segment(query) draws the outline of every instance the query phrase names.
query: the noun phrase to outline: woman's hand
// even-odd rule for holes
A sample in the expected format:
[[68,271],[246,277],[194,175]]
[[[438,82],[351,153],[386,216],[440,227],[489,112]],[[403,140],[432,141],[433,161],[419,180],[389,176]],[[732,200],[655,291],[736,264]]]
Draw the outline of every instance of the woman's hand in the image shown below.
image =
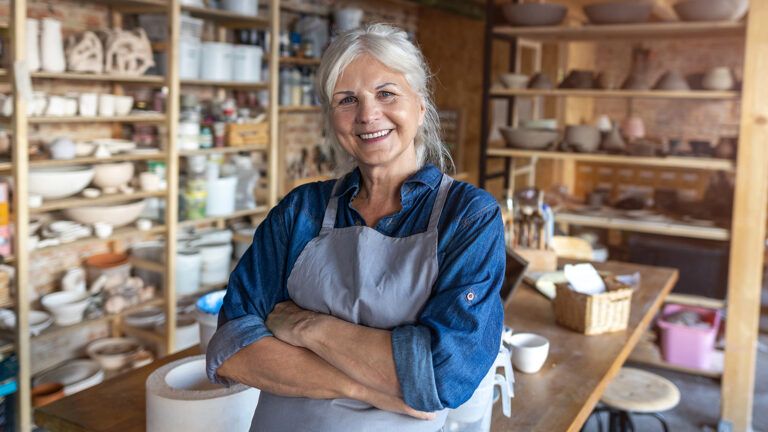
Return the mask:
[[387,411],[406,415],[423,420],[431,420],[436,417],[436,413],[419,411],[414,409],[406,404],[401,398],[389,395],[364,386],[355,387],[353,394],[349,395],[349,398],[359,400],[369,404],[379,409]]
[[322,315],[318,313],[306,310],[299,307],[291,301],[287,301],[277,304],[267,318],[266,325],[276,338],[284,342],[297,347],[305,347],[304,338],[313,325]]

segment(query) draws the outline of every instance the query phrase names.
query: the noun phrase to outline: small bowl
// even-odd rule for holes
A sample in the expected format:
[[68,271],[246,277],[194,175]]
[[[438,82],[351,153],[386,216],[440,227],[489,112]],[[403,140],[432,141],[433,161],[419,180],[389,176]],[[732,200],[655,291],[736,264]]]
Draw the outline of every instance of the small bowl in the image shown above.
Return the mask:
[[574,150],[580,152],[588,153],[596,151],[599,147],[601,139],[600,131],[596,127],[589,125],[569,125],[566,128],[563,144],[567,149]]
[[98,164],[94,166],[94,171],[93,184],[100,188],[121,187],[119,186],[125,185],[133,178],[134,172],[134,164],[130,162],[124,162],[120,163],[116,163]]
[[673,6],[678,16],[682,21],[697,22],[730,21],[734,17],[735,9],[735,3],[728,1],[698,0],[681,0]]
[[41,304],[53,314],[55,323],[60,326],[72,325],[82,321],[84,313],[90,302],[90,294],[86,292],[80,292],[60,291],[45,295],[41,300]]
[[504,127],[499,129],[504,137],[509,147],[532,150],[542,150],[551,146],[559,138],[559,133],[557,130],[539,129],[514,128]]
[[116,95],[114,98],[115,107],[114,108],[116,116],[124,116],[129,115],[133,107],[134,98],[132,96],[128,96]]
[[131,363],[136,353],[141,349],[141,345],[134,339],[117,337],[115,338],[108,338],[98,339],[90,343],[85,350],[88,356],[99,363],[104,370],[117,370]]
[[591,24],[621,24],[640,23],[647,22],[650,16],[652,9],[652,2],[623,1],[611,1],[607,2],[587,5],[583,9]]
[[522,74],[506,73],[499,76],[500,80],[505,87],[513,89],[523,89],[527,87],[529,80],[529,76]]
[[661,76],[654,85],[654,90],[671,91],[685,91],[690,90],[690,87],[684,76],[677,72],[673,71],[668,71]]
[[548,3],[528,3],[514,4],[510,3],[502,6],[502,11],[508,22],[514,26],[550,26],[559,25],[563,20],[567,13],[567,7],[558,4]]
[[555,131],[558,127],[558,120],[553,118],[549,119],[539,119],[522,121],[520,126],[524,129],[536,129],[551,130]]
[[73,208],[64,210],[65,216],[70,219],[86,225],[92,225],[98,222],[103,222],[111,224],[115,228],[121,227],[132,223],[138,218],[146,205],[146,200],[138,200],[140,201],[130,202],[125,204],[109,205],[95,205]]

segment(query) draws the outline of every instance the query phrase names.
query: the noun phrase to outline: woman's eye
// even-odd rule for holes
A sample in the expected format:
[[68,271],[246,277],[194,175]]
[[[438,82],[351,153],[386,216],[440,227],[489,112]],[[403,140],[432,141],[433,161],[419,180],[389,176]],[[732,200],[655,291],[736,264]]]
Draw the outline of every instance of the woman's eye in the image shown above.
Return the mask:
[[348,96],[339,101],[339,105],[343,105],[356,102],[355,101],[355,98],[352,96]]
[[390,98],[394,97],[395,95],[394,93],[387,91],[382,91],[380,92],[379,93],[380,97],[387,99]]

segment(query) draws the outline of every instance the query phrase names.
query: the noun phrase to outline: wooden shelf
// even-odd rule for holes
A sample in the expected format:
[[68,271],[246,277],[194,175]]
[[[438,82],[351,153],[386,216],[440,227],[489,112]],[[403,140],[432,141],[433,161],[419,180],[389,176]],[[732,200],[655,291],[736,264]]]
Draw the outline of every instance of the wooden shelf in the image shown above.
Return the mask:
[[561,212],[557,212],[555,218],[555,223],[564,223],[582,226],[637,232],[702,239],[725,241],[729,240],[730,234],[727,228],[700,226],[678,222],[645,221],[641,219],[632,219],[624,217],[598,216]]
[[83,0],[91,3],[104,4],[113,7],[117,8],[128,7],[151,7],[154,9],[165,9],[168,5],[167,0]]
[[250,216],[256,216],[268,212],[269,208],[265,206],[259,206],[254,209],[239,210],[229,215],[223,216],[216,216],[192,220],[186,220],[179,223],[179,227],[184,227],[193,226],[199,224],[206,224],[240,218]]
[[322,108],[320,106],[306,105],[298,105],[294,106],[279,106],[279,113],[302,113],[321,112]]
[[317,15],[327,17],[330,13],[330,8],[320,5],[313,5],[309,4],[297,3],[284,4],[281,2],[280,8],[284,11],[293,13]]
[[[28,124],[48,124],[71,123],[161,123],[166,121],[166,116],[163,114],[143,114],[139,115],[135,114],[133,115],[105,117],[94,117],[74,116],[70,117],[60,116],[51,116],[29,117]],[[9,121],[9,119],[4,117],[5,121]]]
[[164,160],[168,155],[163,152],[156,152],[154,153],[131,153],[119,154],[104,158],[94,157],[83,157],[65,160],[56,160],[52,159],[42,160],[33,160],[29,162],[30,167],[34,168],[76,165],[109,163],[129,161],[139,161]]
[[148,230],[144,231],[138,229],[130,226],[117,228],[114,231],[111,235],[105,238],[91,237],[84,238],[67,243],[33,250],[32,253],[44,252],[48,252],[84,246],[91,244],[101,243],[123,238],[131,237],[135,238],[146,235],[151,235],[166,234],[166,227],[163,225],[157,225]]
[[7,172],[12,171],[13,166],[12,163],[13,162],[0,162],[0,172]]
[[97,205],[112,204],[154,197],[164,197],[167,191],[160,191],[146,192],[140,191],[128,194],[120,193],[117,194],[103,195],[97,198],[88,198],[80,197],[52,200],[43,203],[41,207],[29,209],[30,213],[40,213],[71,208]]
[[228,81],[206,80],[199,80],[183,79],[180,84],[187,86],[209,86],[216,87],[239,90],[260,90],[268,88],[268,83],[264,82],[250,82]]
[[164,332],[153,330],[135,327],[129,325],[122,322],[120,326],[120,331],[127,336],[146,341],[159,345],[163,344],[165,339]]
[[552,41],[605,40],[630,39],[637,39],[684,38],[720,37],[729,36],[744,36],[746,32],[746,24],[739,22],[665,22],[661,23],[626,24],[616,25],[586,25],[569,27],[565,26],[531,27],[498,26],[493,28],[493,35],[501,37],[517,37],[529,39]]
[[613,164],[684,168],[707,170],[720,170],[731,172],[735,170],[735,165],[733,161],[725,159],[694,157],[648,157],[621,155],[578,153],[571,153],[555,151],[536,151],[494,147],[490,147],[487,151],[487,156],[506,157],[533,158],[571,160],[582,162],[605,163]]
[[0,344],[0,355],[5,355],[10,353],[14,351],[15,349],[15,344],[12,342],[6,342],[8,343],[4,343]]
[[181,10],[188,13],[195,18],[200,18],[216,22],[219,26],[230,28],[266,28],[269,24],[269,20],[260,16],[252,16],[239,14],[223,10],[182,5]]
[[280,64],[287,65],[315,66],[320,64],[320,58],[313,58],[291,57],[280,57]]
[[16,257],[13,255],[8,255],[3,257],[3,262],[6,264],[12,263],[15,261]]
[[518,89],[492,88],[490,94],[493,97],[533,97],[537,96],[560,97],[617,98],[662,99],[703,100],[736,100],[740,98],[740,92],[736,91],[715,91],[701,90],[679,91],[645,90],[647,91],[627,90],[576,89],[554,89],[550,90],[532,89]]
[[34,79],[47,79],[58,80],[81,81],[97,81],[127,83],[146,83],[163,84],[165,81],[165,77],[157,75],[143,75],[137,76],[114,74],[103,74],[81,73],[69,72],[61,73],[35,72],[30,75]]
[[181,156],[210,155],[211,154],[234,153],[256,151],[268,151],[268,145],[254,145],[252,146],[228,147],[222,147],[206,149],[192,150],[184,150],[179,152],[180,157]]

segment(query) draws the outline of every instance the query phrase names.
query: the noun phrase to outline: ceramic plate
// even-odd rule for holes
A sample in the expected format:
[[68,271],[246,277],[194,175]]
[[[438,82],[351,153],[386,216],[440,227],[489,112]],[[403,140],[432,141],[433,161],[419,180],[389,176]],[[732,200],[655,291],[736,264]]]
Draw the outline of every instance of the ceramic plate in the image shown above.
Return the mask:
[[96,361],[79,359],[70,361],[60,366],[42,373],[37,376],[33,381],[33,385],[43,384],[53,382],[57,382],[65,385],[64,393],[68,395],[99,383],[103,380],[103,371]]

